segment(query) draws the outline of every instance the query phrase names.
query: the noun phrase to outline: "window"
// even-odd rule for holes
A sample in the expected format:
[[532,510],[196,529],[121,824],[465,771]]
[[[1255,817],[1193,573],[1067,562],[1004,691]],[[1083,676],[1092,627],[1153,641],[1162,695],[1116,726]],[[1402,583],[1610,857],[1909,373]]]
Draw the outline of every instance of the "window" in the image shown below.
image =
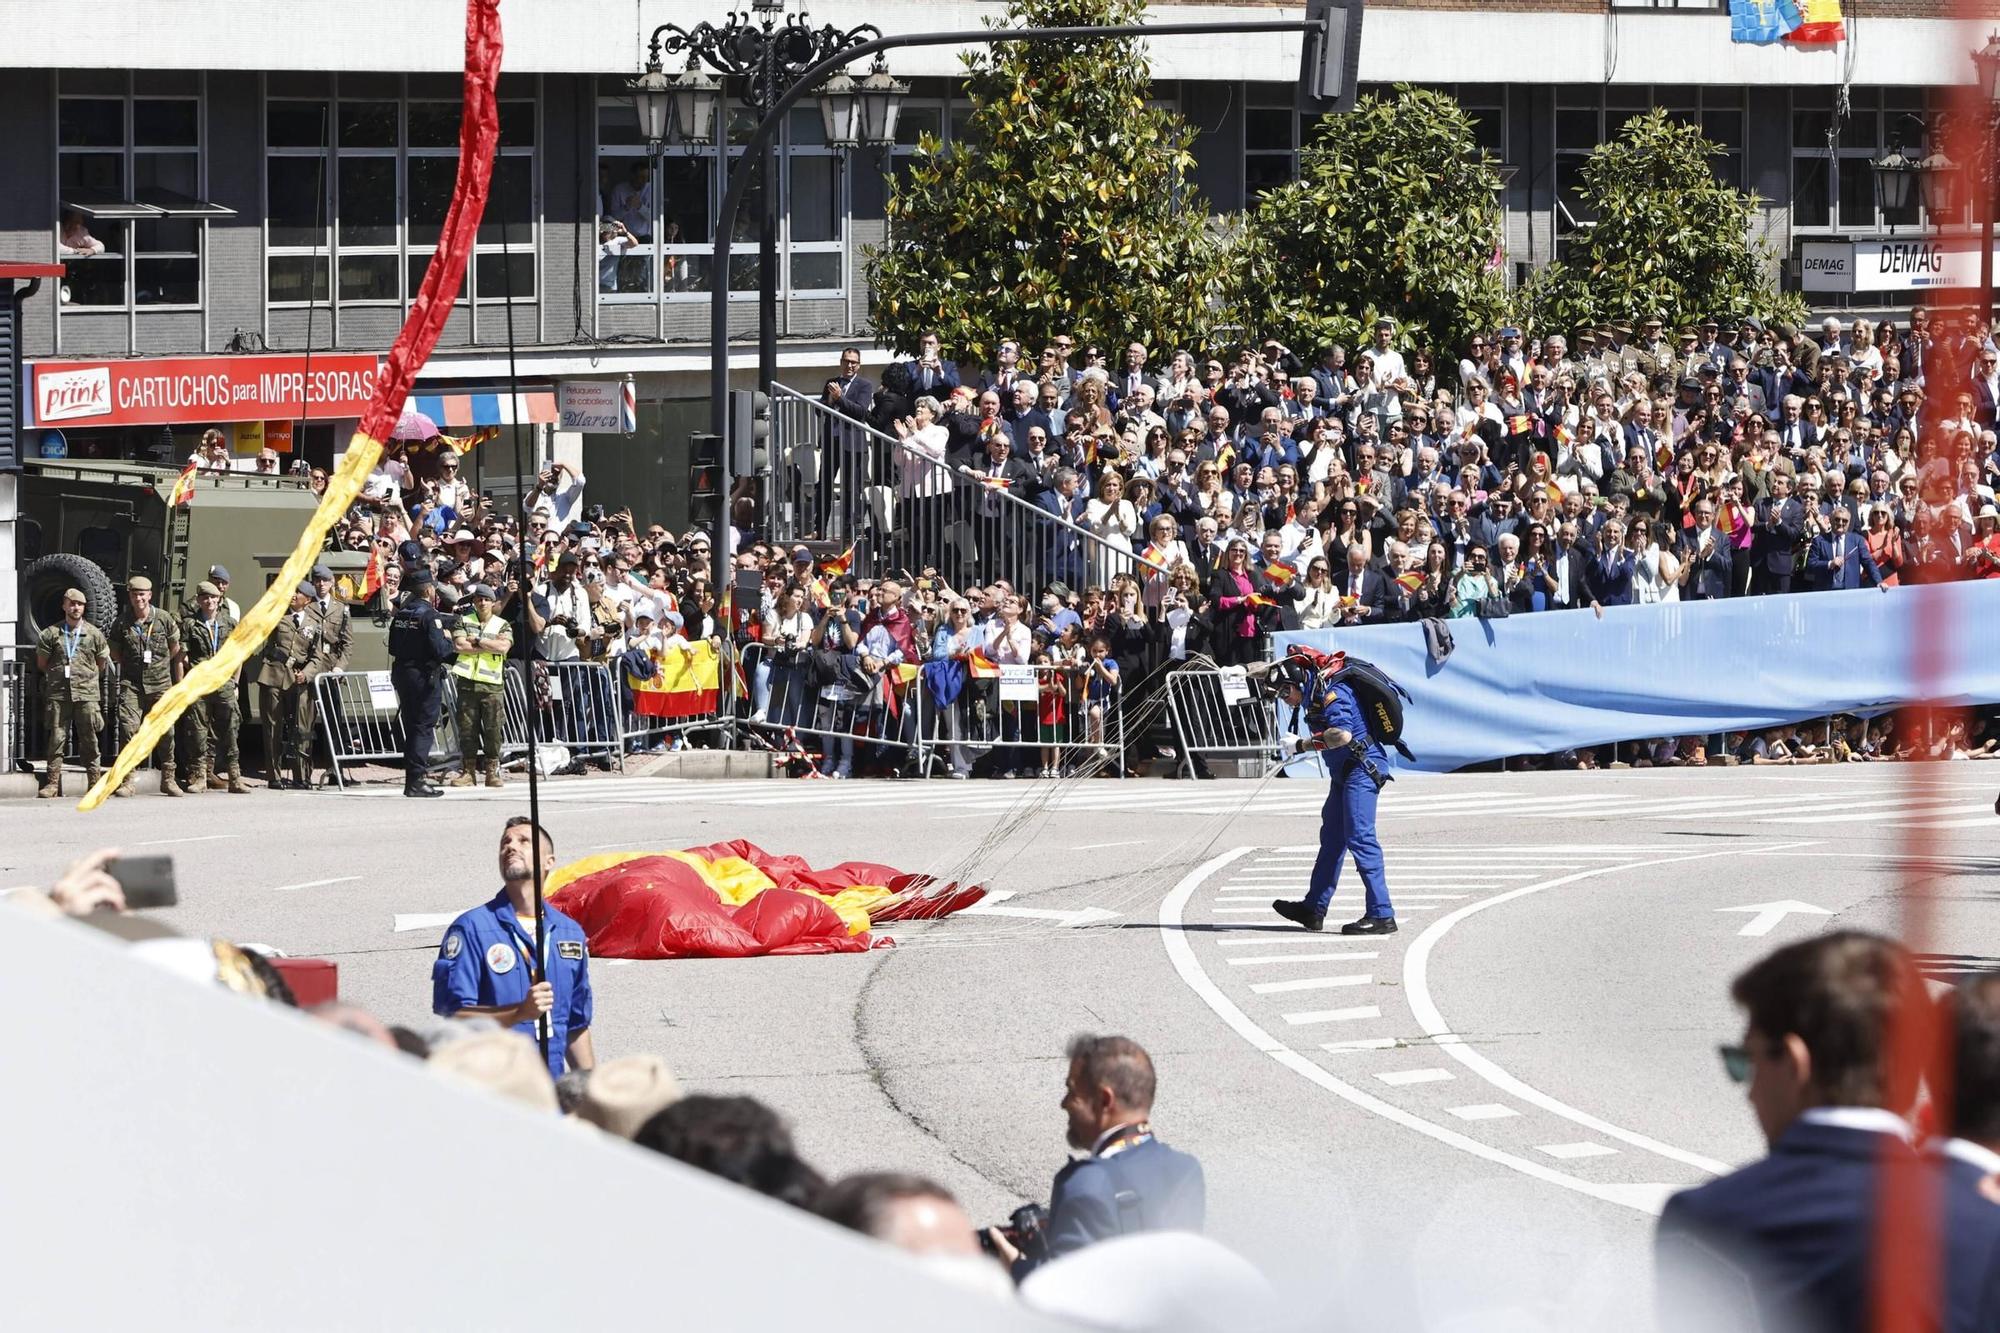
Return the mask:
[[1598,213],[1584,185],[1583,167],[1598,145],[1616,138],[1628,122],[1658,109],[1665,110],[1671,118],[1696,127],[1723,151],[1711,160],[1711,168],[1719,181],[1739,190],[1744,179],[1745,112],[1744,91],[1738,88],[1679,85],[1564,85],[1557,88],[1554,134],[1558,233],[1569,233],[1593,223]]
[[1892,214],[1877,208],[1874,162],[1893,146],[1901,146],[1920,158],[1928,150],[1933,120],[1923,88],[1849,88],[1846,114],[1842,115],[1831,90],[1797,88],[1792,94],[1792,208],[1794,229],[1860,234],[1886,228],[1915,226],[1922,220],[1921,190],[1914,190],[1907,208]]
[[1245,101],[1243,120],[1245,204],[1251,207],[1268,191],[1298,178],[1300,152],[1316,133],[1321,116],[1297,112],[1295,91],[1284,85],[1254,83],[1243,85]]
[[[734,165],[757,122],[749,108],[735,103],[722,113],[731,147],[726,155],[714,146],[691,150],[670,145],[654,156],[642,137],[630,96],[603,96],[598,105],[598,284],[600,300],[622,303],[701,297],[713,290],[711,272],[715,217],[727,185],[724,162]],[[845,291],[850,196],[846,152],[826,147],[818,109],[811,106],[794,109],[781,130],[777,147],[779,204],[777,232],[778,291],[791,296],[833,296]],[[729,277],[731,298],[754,298],[759,284],[758,220],[762,215],[762,182],[752,182],[737,216]],[[900,138],[914,146],[916,131],[906,106]],[[936,108],[925,127],[937,130]]]
[[[453,100],[405,98],[271,98],[266,103],[267,281],[272,305],[296,305],[333,299],[349,305],[398,305],[414,298],[438,243],[456,183],[461,105]],[[535,103],[511,98],[499,102],[500,134],[487,202],[459,301],[533,300],[536,294]]]
[[201,304],[202,251],[207,218],[233,216],[232,210],[204,201],[200,96],[62,95],[58,96],[58,254],[70,269],[63,288],[67,305],[92,308],[197,307]]

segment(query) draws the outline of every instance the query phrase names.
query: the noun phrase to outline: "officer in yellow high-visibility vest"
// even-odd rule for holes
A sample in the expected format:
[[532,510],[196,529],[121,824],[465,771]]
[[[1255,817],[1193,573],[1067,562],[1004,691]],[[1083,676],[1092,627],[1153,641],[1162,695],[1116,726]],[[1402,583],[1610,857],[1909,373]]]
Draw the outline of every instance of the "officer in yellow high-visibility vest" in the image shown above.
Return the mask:
[[470,590],[471,611],[464,613],[452,628],[452,641],[458,657],[451,669],[457,693],[456,717],[461,749],[461,772],[447,784],[454,787],[474,786],[481,757],[487,787],[496,788],[503,786],[500,770],[503,718],[504,664],[513,641],[511,624],[496,614],[497,598],[493,588],[480,583]]

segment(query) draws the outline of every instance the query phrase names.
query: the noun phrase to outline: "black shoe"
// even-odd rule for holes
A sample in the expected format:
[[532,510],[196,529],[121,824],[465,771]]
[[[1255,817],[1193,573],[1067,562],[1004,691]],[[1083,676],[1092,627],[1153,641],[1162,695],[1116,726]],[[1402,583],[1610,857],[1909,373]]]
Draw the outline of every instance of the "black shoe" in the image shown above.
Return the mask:
[[417,787],[406,787],[403,795],[407,798],[440,798],[444,795],[440,788],[429,786],[421,786]]
[[1324,927],[1324,913],[1313,913],[1304,901],[1274,900],[1272,904],[1273,910],[1286,919],[1294,922],[1310,932],[1321,932]]
[[1377,917],[1367,916],[1341,926],[1342,935],[1383,935],[1397,933],[1399,928],[1394,917]]

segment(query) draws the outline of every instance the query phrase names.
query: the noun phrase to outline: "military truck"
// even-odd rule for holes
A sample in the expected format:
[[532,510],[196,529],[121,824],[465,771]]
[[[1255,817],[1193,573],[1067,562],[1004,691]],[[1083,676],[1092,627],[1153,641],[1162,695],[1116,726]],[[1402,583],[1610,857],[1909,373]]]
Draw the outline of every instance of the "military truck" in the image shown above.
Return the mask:
[[[123,602],[126,579],[140,573],[155,581],[155,604],[173,612],[192,603],[194,589],[214,564],[226,567],[232,576],[231,596],[245,611],[260,595],[317,507],[317,496],[297,477],[254,473],[197,474],[193,498],[184,506],[168,506],[179,470],[126,462],[77,460],[27,460],[19,480],[18,564],[20,571],[20,638],[31,643],[43,627],[60,621],[62,592],[72,586],[86,593],[88,620],[108,629]],[[382,669],[388,665],[385,626],[356,609],[350,670]],[[367,554],[329,551],[322,559],[337,575],[348,573],[359,582]]]

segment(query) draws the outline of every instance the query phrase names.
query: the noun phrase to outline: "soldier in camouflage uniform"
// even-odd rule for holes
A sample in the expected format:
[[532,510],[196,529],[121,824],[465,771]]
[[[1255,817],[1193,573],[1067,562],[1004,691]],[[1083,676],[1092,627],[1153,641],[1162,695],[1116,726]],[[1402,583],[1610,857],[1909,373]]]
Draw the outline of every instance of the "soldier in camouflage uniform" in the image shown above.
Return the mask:
[[[109,636],[114,660],[120,667],[119,710],[122,736],[127,740],[136,733],[147,714],[181,675],[185,664],[178,623],[172,616],[152,606],[153,584],[146,576],[134,575],[127,581],[128,605],[114,624]],[[154,759],[161,771],[161,793],[176,797],[186,794],[175,780],[174,739],[170,732],[155,748]],[[132,795],[130,778],[114,793],[119,796]]]
[[470,588],[469,605],[450,630],[457,659],[451,669],[457,692],[456,716],[461,748],[461,771],[448,785],[465,788],[475,784],[483,755],[483,774],[489,789],[504,786],[500,770],[504,708],[504,664],[513,642],[510,623],[496,614],[498,599],[492,588],[482,584]]
[[63,596],[64,622],[44,629],[36,644],[36,663],[42,675],[46,732],[47,781],[37,794],[42,798],[59,797],[67,740],[72,723],[77,729],[79,748],[86,762],[88,781],[94,786],[100,775],[99,739],[103,724],[101,705],[102,673],[112,665],[109,644],[101,631],[84,619],[88,599],[82,590],[68,589]]
[[[189,759],[186,788],[192,794],[206,789],[246,793],[239,765],[238,673],[233,673],[210,695],[192,704],[182,717],[182,745]],[[205,580],[197,585],[195,605],[184,610],[181,633],[189,670],[214,656],[235,629],[236,622],[224,605],[219,587]]]

